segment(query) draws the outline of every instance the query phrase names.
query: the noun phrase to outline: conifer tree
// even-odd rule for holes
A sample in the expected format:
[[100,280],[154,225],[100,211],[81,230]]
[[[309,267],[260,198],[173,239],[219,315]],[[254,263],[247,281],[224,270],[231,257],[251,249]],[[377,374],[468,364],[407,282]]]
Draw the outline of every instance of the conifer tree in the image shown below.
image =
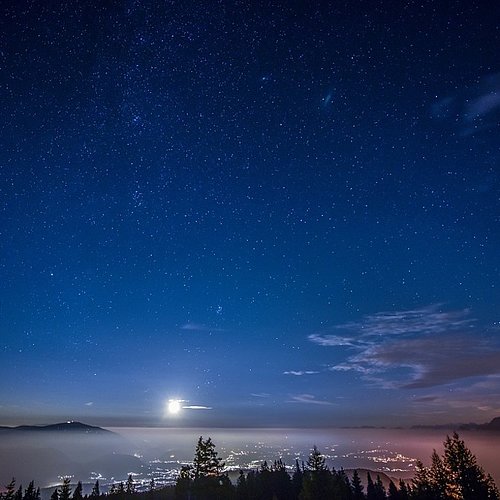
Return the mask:
[[419,500],[451,499],[470,500],[498,500],[500,496],[498,490],[490,476],[486,475],[481,467],[477,463],[475,457],[465,444],[455,432],[452,437],[447,436],[444,446],[444,454],[441,458],[435,451],[432,455],[430,468],[424,467],[422,463],[418,461],[415,475],[412,481],[413,485],[412,498]]
[[78,481],[77,486],[76,486],[74,491],[72,497],[73,500],[82,500],[83,498],[83,487],[81,481]]
[[498,490],[490,485],[488,479],[483,470],[477,463],[475,457],[472,453],[465,445],[464,441],[460,439],[456,431],[452,437],[447,436],[444,446],[444,460],[446,471],[451,482],[448,482],[448,488],[451,494],[460,495],[465,500],[477,500],[493,498],[498,498]]
[[215,449],[215,446],[210,437],[204,441],[202,436],[200,436],[197,445],[193,462],[194,474],[195,478],[201,477],[214,476],[216,477],[220,475],[225,465],[219,457]]
[[259,484],[259,477],[258,471],[252,470],[247,473],[246,477],[246,481],[248,496],[249,499],[259,498],[260,491],[259,490],[260,485]]
[[249,500],[248,492],[248,488],[245,474],[244,474],[243,470],[240,470],[236,488],[237,498],[239,500]]
[[321,498],[328,498],[332,497],[333,493],[332,475],[325,463],[325,459],[314,445],[307,461],[306,471],[303,478],[302,484],[303,484],[301,492],[299,496],[300,500],[313,500]]
[[97,479],[91,491],[90,497],[94,499],[100,497],[100,487],[99,482]]
[[293,491],[291,479],[281,458],[277,460],[276,459],[271,467],[270,479],[272,494],[278,500],[290,500],[293,496]]
[[318,450],[316,445],[314,445],[312,450],[307,461],[307,467],[309,471],[314,471],[326,470],[325,459],[322,454]]
[[333,487],[333,491],[336,498],[348,500],[353,500],[353,494],[351,484],[348,477],[342,467],[340,470],[336,471],[332,468]]
[[31,481],[28,486],[25,490],[23,498],[23,500],[36,500],[36,491],[34,485],[34,481]]
[[365,496],[363,492],[364,488],[360,479],[358,471],[355,469],[353,473],[353,477],[352,478],[351,483],[353,494],[353,500],[364,500]]
[[135,491],[135,485],[131,474],[129,474],[126,484],[126,493],[129,495],[134,493]]
[[391,479],[388,489],[388,494],[387,496],[388,500],[400,500],[399,493],[398,489],[392,480]]
[[50,500],[59,500],[59,490],[60,489],[56,488],[55,489],[51,495]]
[[12,479],[8,485],[6,485],[6,491],[3,496],[3,500],[14,500],[16,488],[15,486],[16,482],[15,478],[12,478]]
[[380,475],[377,475],[377,478],[374,486],[375,492],[375,499],[378,500],[384,500],[387,498],[385,488],[381,480]]
[[59,494],[59,500],[70,500],[71,495],[70,478],[66,476],[63,480],[63,484],[61,486]]
[[298,498],[303,485],[304,468],[304,464],[302,461],[302,468],[299,464],[298,458],[296,459],[295,469],[292,478],[292,484],[293,494],[295,498]]
[[367,494],[366,496],[367,500],[376,500],[375,486],[371,476],[370,472],[367,472]]
[[272,496],[271,489],[272,491],[272,483],[271,470],[266,460],[265,460],[261,466],[256,476],[257,480],[256,483],[258,491],[258,496],[259,498],[267,500],[268,496],[270,499]]
[[428,472],[428,478],[431,484],[432,495],[433,495],[440,499],[447,499],[447,491],[449,487],[449,481],[448,472],[444,463],[440,456],[437,453],[434,449],[431,458],[431,466]]
[[406,483],[401,479],[400,478],[399,485],[399,496],[400,500],[409,500],[410,496],[410,492],[408,487]]
[[424,466],[421,461],[416,461],[416,467],[414,476],[412,480],[412,497],[419,500],[433,500],[435,496],[434,493],[434,486],[431,481],[431,476],[428,468]]
[[182,466],[175,488],[176,494],[179,498],[217,499],[230,498],[234,493],[234,488],[227,475],[222,473],[225,465],[219,457],[211,438],[205,440],[200,436],[196,448],[193,462],[193,466]]
[[175,487],[175,493],[176,499],[184,499],[188,498],[193,476],[193,468],[189,465],[183,465],[180,470],[179,476],[177,479]]

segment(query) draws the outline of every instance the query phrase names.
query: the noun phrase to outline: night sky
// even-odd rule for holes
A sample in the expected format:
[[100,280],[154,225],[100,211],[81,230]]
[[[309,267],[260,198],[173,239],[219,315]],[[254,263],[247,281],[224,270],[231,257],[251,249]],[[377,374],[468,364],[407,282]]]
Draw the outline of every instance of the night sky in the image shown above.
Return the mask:
[[[0,424],[43,423],[73,419],[100,425],[189,426],[284,426],[403,425],[466,421],[485,422],[500,414],[500,19],[500,10],[494,1],[340,1],[330,2],[222,1],[18,1],[2,1],[0,28]],[[166,412],[167,401],[176,399],[183,408],[176,416]]]

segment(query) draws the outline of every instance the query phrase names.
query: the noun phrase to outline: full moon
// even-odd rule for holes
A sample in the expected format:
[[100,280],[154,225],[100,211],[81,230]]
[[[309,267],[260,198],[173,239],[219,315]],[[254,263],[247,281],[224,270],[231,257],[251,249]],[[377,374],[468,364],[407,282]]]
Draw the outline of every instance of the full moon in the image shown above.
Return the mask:
[[168,413],[172,415],[175,415],[179,413],[181,409],[181,403],[179,400],[174,399],[170,400],[169,400],[167,408],[168,409]]

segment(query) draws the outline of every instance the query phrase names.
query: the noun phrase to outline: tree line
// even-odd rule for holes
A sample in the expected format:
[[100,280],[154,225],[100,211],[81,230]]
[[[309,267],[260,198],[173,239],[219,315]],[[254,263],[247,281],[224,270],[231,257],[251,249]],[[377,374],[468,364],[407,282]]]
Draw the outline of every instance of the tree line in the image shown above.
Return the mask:
[[[112,485],[107,494],[102,494],[97,480],[90,495],[83,495],[80,481],[72,492],[69,478],[65,478],[62,484],[53,491],[51,500],[111,500],[337,500],[500,500],[500,494],[492,478],[479,466],[475,457],[456,433],[445,440],[443,456],[438,455],[436,451],[432,453],[430,466],[426,467],[422,462],[417,462],[416,472],[412,480],[407,483],[401,480],[396,484],[392,481],[385,487],[379,475],[374,478],[367,472],[366,481],[362,481],[357,469],[350,478],[343,469],[329,468],[319,450],[314,446],[306,462],[297,461],[291,475],[281,458],[270,464],[264,462],[259,469],[246,472],[240,471],[236,484],[232,483],[211,439],[204,440],[202,436],[198,440],[192,464],[182,466],[175,486],[157,488],[152,479],[148,491],[138,492],[130,474],[127,481]],[[41,500],[40,488],[35,488],[33,480],[24,491],[21,485],[17,489],[14,478],[0,496],[0,500]]]
[[500,494],[492,478],[478,465],[475,457],[455,432],[452,437],[448,436],[444,443],[444,454],[440,457],[435,450],[431,458],[431,466],[425,467],[422,462],[417,462],[416,474],[408,484],[401,480],[396,485],[392,480],[386,489],[379,475],[374,479],[368,471],[366,479],[366,489],[356,469],[350,479],[343,469],[328,468],[324,457],[314,445],[306,463],[296,461],[294,471],[291,475],[280,458],[270,465],[265,461],[258,470],[245,473],[241,470],[236,485],[232,484],[210,438],[206,440],[200,437],[197,444],[193,464],[182,467],[175,488],[175,498],[182,500],[206,500],[225,499],[248,500],[449,500],[500,500]]

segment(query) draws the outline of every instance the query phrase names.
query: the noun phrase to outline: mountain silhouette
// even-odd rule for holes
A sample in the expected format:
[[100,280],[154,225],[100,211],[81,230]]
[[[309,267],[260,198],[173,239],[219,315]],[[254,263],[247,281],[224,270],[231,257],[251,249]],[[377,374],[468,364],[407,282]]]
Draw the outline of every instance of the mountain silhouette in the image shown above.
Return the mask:
[[473,423],[462,425],[459,430],[472,430],[489,431],[500,432],[500,417],[494,417],[490,422],[483,424],[477,424]]
[[28,431],[33,432],[75,432],[91,434],[98,434],[103,433],[110,434],[114,434],[113,432],[99,427],[90,425],[75,421],[66,422],[44,425],[23,425],[14,427],[0,426],[0,432],[24,432]]

